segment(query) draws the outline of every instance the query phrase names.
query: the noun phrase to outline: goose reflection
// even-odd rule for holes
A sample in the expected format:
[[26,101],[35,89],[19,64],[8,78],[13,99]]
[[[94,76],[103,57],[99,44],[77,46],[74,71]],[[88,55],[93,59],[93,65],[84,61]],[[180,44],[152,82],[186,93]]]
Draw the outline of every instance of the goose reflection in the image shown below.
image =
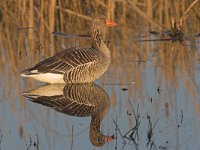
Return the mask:
[[105,143],[110,141],[114,139],[112,136],[108,136],[104,135],[100,132],[100,123],[105,116],[108,112],[110,107],[110,100],[106,92],[100,87],[94,83],[89,83],[87,84],[49,84],[38,87],[28,92],[24,92],[23,95],[31,100],[32,102],[41,104],[52,108],[57,111],[68,115],[80,117],[86,117],[91,116],[90,131],[90,139],[91,143],[95,146],[103,146]]

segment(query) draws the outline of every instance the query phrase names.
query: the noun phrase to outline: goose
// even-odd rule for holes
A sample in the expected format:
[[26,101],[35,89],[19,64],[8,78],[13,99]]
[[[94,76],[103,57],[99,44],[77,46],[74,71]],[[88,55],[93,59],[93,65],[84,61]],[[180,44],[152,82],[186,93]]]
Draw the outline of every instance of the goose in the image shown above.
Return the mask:
[[52,83],[85,83],[94,81],[104,74],[110,65],[111,59],[110,52],[107,46],[103,41],[103,37],[106,26],[110,26],[114,27],[118,24],[108,19],[102,15],[100,15],[93,18],[91,22],[91,28],[90,28],[92,44],[91,47],[74,47],[61,51],[57,53],[53,56],[47,59],[42,61],[31,68],[24,70],[21,74],[22,77],[29,77],[43,82]]
[[90,140],[93,145],[98,147],[102,146],[106,143],[114,140],[114,137],[105,135],[100,132],[100,124],[102,120],[106,115],[108,112],[110,108],[110,101],[109,97],[105,91],[95,83],[83,83],[79,84],[49,84],[41,86],[38,87],[32,90],[23,93],[23,96],[28,98],[31,101],[35,103],[41,104],[45,106],[49,107],[59,112],[63,113],[67,115],[79,117],[87,117],[91,116],[90,129],[89,136],[90,134]]

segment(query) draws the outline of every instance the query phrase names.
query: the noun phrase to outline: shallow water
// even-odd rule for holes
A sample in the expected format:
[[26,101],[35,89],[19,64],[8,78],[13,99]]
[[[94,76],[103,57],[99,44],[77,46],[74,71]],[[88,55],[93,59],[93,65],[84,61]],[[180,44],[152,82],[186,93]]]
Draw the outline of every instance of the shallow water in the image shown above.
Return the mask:
[[[1,84],[0,124],[1,138],[1,149],[200,149],[200,135],[199,88],[200,78],[199,76],[198,61],[194,61],[193,68],[194,71],[192,79],[189,75],[182,74],[180,66],[176,66],[176,79],[172,79],[161,71],[161,67],[155,68],[152,56],[150,59],[142,64],[146,64],[145,70],[141,70],[144,81],[142,82],[143,86],[142,90],[140,94],[136,93],[137,80],[131,78],[126,80],[134,83],[125,84],[110,80],[110,70],[105,75],[108,80],[101,79],[97,81],[93,93],[89,89],[94,85],[86,85],[86,88],[78,87],[83,85],[76,85],[74,91],[72,87],[63,89],[63,85],[57,87],[40,89],[41,85],[49,87],[37,81],[23,80],[20,76],[16,76],[19,80],[21,89],[11,89],[17,83],[13,82],[6,88]],[[99,113],[104,110],[103,103],[106,101],[110,104],[103,116],[102,120],[99,125],[101,133],[113,137],[111,141],[102,145],[102,147],[97,147],[97,145],[91,143],[91,137],[89,137],[91,117]],[[74,114],[73,109],[78,107],[70,109],[63,104],[59,104],[56,100],[55,94],[68,103],[67,98],[77,100],[80,94],[84,96],[81,100],[83,104],[92,99],[99,101],[96,108],[102,108],[98,111],[89,113],[84,117],[80,117],[78,113]],[[44,96],[36,103],[37,95]],[[39,90],[35,93],[30,89],[37,89],[39,85]],[[4,92],[8,93],[12,90],[12,94],[5,96]],[[117,68],[117,66],[112,65],[110,69]],[[28,94],[33,98],[31,102]],[[25,91],[27,96],[22,97]],[[25,84],[30,81],[32,84]],[[78,110],[83,111],[84,107]],[[63,112],[63,108],[67,109]],[[198,53],[199,47],[196,51]]]

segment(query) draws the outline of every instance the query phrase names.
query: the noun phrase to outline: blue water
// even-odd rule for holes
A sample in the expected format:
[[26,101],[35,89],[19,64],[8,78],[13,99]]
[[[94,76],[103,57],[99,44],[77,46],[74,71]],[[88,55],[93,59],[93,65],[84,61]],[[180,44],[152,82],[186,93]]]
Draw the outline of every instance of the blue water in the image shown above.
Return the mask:
[[[122,149],[126,150],[133,149],[167,149],[171,150],[178,149],[184,150],[189,149],[197,150],[200,149],[200,110],[199,112],[200,102],[199,87],[200,82],[199,69],[195,69],[193,79],[189,76],[183,76],[182,72],[178,71],[176,79],[168,81],[167,77],[161,72],[159,68],[155,71],[153,63],[153,57],[150,57],[150,60],[146,62],[146,69],[141,70],[144,81],[142,91],[138,92],[137,86],[134,86],[140,81],[135,81],[134,78],[130,79],[136,84],[127,84],[118,85],[117,79],[114,85],[105,84],[103,79],[95,82],[106,91],[110,99],[111,105],[109,111],[103,119],[101,123],[101,132],[108,135],[115,135],[115,139],[107,143],[102,147],[97,147],[91,144],[89,136],[89,125],[92,117],[77,117],[71,116],[58,112],[51,108],[38,104],[32,102],[20,95],[19,91],[27,91],[43,84],[32,80],[30,85],[25,84],[29,80],[22,80],[19,75],[14,78],[19,78],[21,90],[9,89],[15,86],[15,82],[5,88],[5,85],[1,84],[0,89],[1,98],[0,103],[0,132],[1,130],[0,146],[2,150],[9,150],[14,149],[18,150],[27,149],[58,150],[67,149],[71,149],[75,150],[80,149]],[[139,120],[140,124],[138,130],[138,138],[134,135],[135,143],[131,140],[121,137],[128,131],[135,126],[135,121],[132,108],[140,114]],[[149,145],[147,134],[150,128],[147,116],[148,114],[153,127]],[[110,79],[110,71],[104,75]],[[193,67],[199,66],[198,60]],[[127,88],[127,91],[123,91],[122,88]],[[113,83],[109,80],[105,80],[109,83]],[[3,93],[4,88],[7,94]],[[117,68],[117,66],[113,65],[111,66]],[[157,91],[158,86],[160,91]]]

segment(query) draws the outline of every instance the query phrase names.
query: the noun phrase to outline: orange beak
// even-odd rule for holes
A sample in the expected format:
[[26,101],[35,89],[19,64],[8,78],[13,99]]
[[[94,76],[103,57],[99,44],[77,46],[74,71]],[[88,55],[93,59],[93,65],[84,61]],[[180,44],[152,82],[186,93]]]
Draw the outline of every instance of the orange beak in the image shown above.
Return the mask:
[[112,26],[114,27],[118,24],[108,19],[106,19],[106,26]]

